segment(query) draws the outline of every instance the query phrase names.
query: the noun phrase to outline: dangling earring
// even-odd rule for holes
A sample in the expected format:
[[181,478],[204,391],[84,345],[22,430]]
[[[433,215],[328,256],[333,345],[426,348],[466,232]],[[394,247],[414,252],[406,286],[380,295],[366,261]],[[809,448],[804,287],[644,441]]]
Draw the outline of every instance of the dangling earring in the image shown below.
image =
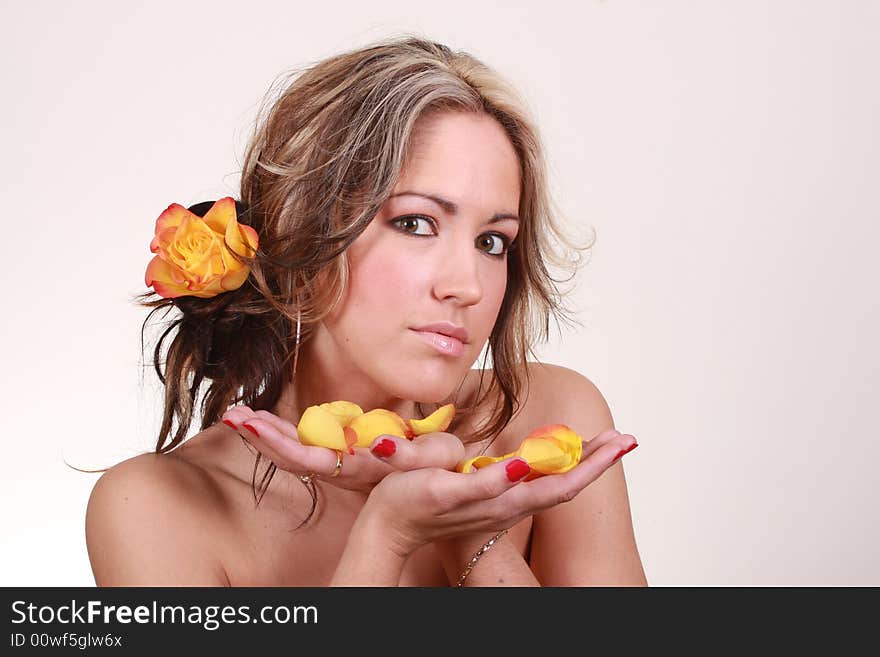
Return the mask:
[[293,367],[291,375],[291,382],[296,373],[298,356],[298,352],[300,344],[301,336],[301,313],[300,308],[298,303],[297,306],[297,314],[296,337],[295,346]]

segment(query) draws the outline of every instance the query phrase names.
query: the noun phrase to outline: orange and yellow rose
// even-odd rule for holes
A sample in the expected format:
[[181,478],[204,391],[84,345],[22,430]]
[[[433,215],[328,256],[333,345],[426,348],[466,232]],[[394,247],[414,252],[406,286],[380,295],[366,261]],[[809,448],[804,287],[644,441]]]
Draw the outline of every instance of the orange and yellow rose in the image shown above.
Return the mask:
[[177,203],[170,205],[156,221],[155,234],[149,248],[155,255],[146,269],[145,280],[146,286],[152,286],[158,295],[168,298],[191,296],[206,298],[239,288],[247,278],[250,268],[236,259],[232,253],[252,258],[258,246],[258,235],[252,227],[238,223],[234,199],[226,197],[215,202],[202,219]]

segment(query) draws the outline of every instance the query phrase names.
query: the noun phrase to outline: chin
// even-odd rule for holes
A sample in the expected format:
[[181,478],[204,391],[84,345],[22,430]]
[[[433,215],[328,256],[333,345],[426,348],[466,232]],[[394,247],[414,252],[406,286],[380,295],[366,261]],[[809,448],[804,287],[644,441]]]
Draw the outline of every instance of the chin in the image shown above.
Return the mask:
[[450,396],[454,395],[465,374],[465,372],[447,366],[440,368],[431,367],[423,368],[414,368],[410,371],[402,372],[396,379],[394,387],[390,390],[395,396],[404,399],[410,399],[425,404],[445,402]]

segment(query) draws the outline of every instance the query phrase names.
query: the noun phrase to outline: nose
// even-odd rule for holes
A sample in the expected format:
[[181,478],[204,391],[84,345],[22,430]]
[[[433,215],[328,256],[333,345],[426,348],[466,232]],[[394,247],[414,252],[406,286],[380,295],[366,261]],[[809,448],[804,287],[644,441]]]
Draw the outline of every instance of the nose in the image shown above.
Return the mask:
[[440,255],[434,287],[434,296],[441,301],[454,298],[461,306],[474,305],[482,299],[484,293],[480,273],[480,265],[479,258],[483,257],[471,242],[467,247],[459,246]]

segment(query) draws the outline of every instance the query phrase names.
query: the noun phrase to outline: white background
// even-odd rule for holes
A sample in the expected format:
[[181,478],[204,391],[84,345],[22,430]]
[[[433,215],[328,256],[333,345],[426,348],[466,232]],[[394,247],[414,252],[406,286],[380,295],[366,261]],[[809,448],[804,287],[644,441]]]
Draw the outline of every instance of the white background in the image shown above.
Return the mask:
[[880,585],[877,473],[880,308],[876,251],[880,245],[880,3],[866,1],[466,2],[176,2],[3,2],[0,179],[3,185],[2,418],[0,585],[93,585],[84,539],[85,504],[96,477],[69,469],[105,467],[154,447],[160,399],[153,374],[142,366],[140,326],[147,313],[129,301],[142,287],[155,218],[172,201],[186,204],[236,193],[239,166],[258,102],[279,73],[383,37],[412,31],[474,54],[509,78],[525,95],[545,137],[555,193],[573,230],[596,229],[597,241],[573,299],[584,327],[554,335],[538,355],[586,374],[607,397],[619,430],[636,435],[641,447],[624,458],[638,546],[652,585]]

